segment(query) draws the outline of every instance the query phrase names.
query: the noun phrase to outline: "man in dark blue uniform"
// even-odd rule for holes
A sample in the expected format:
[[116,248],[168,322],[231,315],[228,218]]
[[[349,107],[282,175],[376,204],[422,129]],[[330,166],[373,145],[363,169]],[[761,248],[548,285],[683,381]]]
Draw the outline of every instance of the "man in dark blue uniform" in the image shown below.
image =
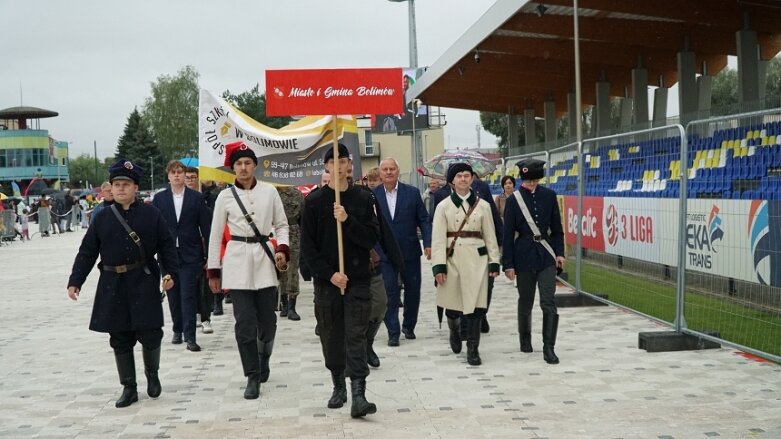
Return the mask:
[[73,300],[77,300],[82,286],[99,256],[101,261],[98,265],[100,274],[89,328],[94,331],[108,333],[110,345],[113,349],[123,393],[116,403],[116,407],[126,407],[138,400],[135,365],[133,349],[137,341],[142,344],[148,395],[154,399],[162,393],[158,375],[163,322],[163,313],[160,291],[160,269],[153,257],[157,254],[160,265],[166,270],[162,287],[167,290],[174,286],[172,277],[179,270],[175,243],[159,210],[136,199],[142,169],[128,160],[119,160],[109,171],[114,203],[100,212],[88,229],[77,254],[68,283],[68,296]]
[[[502,262],[507,279],[514,280],[517,275],[518,301],[518,326],[521,352],[532,352],[531,337],[531,312],[534,302],[535,289],[539,286],[540,296],[540,304],[543,314],[543,352],[545,361],[550,364],[558,364],[559,360],[554,351],[559,318],[554,298],[557,269],[563,269],[565,263],[562,224],[556,193],[552,190],[539,185],[539,180],[544,177],[544,161],[533,159],[525,159],[516,164],[520,169],[521,186],[514,196],[508,197],[505,209]],[[524,213],[518,200],[519,196],[529,211]],[[533,219],[534,225],[530,226],[527,217]]]

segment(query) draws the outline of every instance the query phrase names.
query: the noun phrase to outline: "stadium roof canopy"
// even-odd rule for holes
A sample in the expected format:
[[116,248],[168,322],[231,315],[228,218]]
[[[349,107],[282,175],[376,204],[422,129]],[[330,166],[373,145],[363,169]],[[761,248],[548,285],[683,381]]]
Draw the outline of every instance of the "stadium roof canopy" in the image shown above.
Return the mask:
[[[696,54],[698,74],[706,64],[708,74],[714,75],[727,65],[727,55],[737,55],[736,32],[747,27],[756,32],[762,60],[769,60],[781,50],[781,2],[774,0],[580,0],[578,9],[582,92],[583,105],[592,105],[595,100],[595,82],[603,78],[609,82],[611,96],[624,96],[631,87],[631,69],[641,66],[648,70],[649,85],[658,85],[660,77],[667,88],[677,82],[677,53],[687,46]],[[406,93],[407,102],[418,97],[427,105],[506,113],[512,106],[518,114],[528,105],[543,115],[543,101],[551,98],[556,101],[558,114],[566,113],[567,93],[575,90],[573,9],[571,0],[530,1],[526,0],[499,0],[440,57]]]

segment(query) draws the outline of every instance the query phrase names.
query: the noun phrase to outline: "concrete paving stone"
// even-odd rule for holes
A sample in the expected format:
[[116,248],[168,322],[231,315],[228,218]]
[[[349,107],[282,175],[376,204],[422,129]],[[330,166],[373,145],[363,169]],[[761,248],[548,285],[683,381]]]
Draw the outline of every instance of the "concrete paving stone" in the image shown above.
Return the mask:
[[[262,385],[260,400],[243,400],[244,383],[233,333],[232,305],[225,304],[225,315],[212,317],[213,334],[196,334],[203,351],[194,354],[172,343],[167,305],[160,375],[164,393],[155,401],[146,396],[140,349],[136,359],[140,401],[125,409],[115,409],[114,402],[121,392],[107,335],[87,331],[98,273],[92,272],[77,303],[67,300],[64,286],[83,232],[0,247],[0,265],[14,268],[3,273],[5,291],[24,292],[24,300],[6,301],[4,325],[14,331],[0,331],[0,437],[121,438],[270,438],[274,437],[331,438],[420,438],[465,437],[516,438],[695,438],[722,437],[781,438],[781,365],[749,359],[730,349],[650,354],[637,349],[637,332],[669,330],[663,325],[614,307],[563,308],[556,350],[563,363],[552,367],[542,361],[539,308],[533,311],[533,354],[521,354],[518,349],[515,287],[504,278],[497,280],[489,317],[492,332],[481,337],[482,367],[467,366],[464,352],[457,355],[449,350],[447,327],[438,327],[431,279],[424,276],[417,341],[402,338],[400,347],[388,347],[385,329],[379,332],[375,346],[383,365],[368,377],[367,398],[378,405],[378,413],[356,421],[349,416],[350,400],[342,409],[326,409],[332,386],[314,330],[311,284],[303,283],[298,308],[302,321],[279,320],[270,381]],[[430,273],[430,264],[423,260],[423,273]]]

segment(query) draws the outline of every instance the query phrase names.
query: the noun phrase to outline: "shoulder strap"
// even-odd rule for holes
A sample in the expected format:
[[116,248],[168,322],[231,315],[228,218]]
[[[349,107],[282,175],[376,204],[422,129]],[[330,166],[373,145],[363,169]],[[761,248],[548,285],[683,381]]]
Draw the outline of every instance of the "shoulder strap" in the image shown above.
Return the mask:
[[448,257],[453,255],[455,245],[459,237],[459,231],[460,233],[467,222],[470,216],[476,207],[480,200],[480,198],[476,196],[475,201],[466,213],[464,219],[460,225],[449,247],[446,254]]
[[[513,193],[527,223],[529,226],[533,234],[537,236],[541,236],[540,230],[533,219],[527,205],[520,194],[520,190]],[[556,259],[555,253],[550,245],[547,241],[543,239],[539,242],[554,259]]]
[[135,231],[133,231],[119,212],[116,206],[116,202],[110,205],[110,209],[136,245],[138,246],[140,255],[143,263],[144,263],[144,272],[147,274],[152,274],[146,264],[147,262],[145,251],[142,243],[140,238]]
[[[244,217],[252,229],[257,238],[261,238],[264,236],[260,232],[255,224],[253,219],[247,211],[238,194],[234,186],[232,186],[231,191]],[[268,247],[265,242],[261,242],[260,244],[269,258],[274,262],[274,257],[271,251]]]

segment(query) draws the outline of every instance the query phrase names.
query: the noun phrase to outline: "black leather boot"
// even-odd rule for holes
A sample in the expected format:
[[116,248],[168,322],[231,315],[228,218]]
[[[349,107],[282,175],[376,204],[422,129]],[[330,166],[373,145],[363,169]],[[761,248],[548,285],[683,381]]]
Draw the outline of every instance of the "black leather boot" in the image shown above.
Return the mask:
[[382,320],[376,322],[369,322],[367,332],[366,334],[367,338],[367,362],[369,366],[376,368],[380,367],[380,360],[377,354],[373,349],[373,344],[377,333],[382,324]]
[[288,300],[288,311],[287,316],[289,320],[298,321],[301,319],[300,315],[297,313],[295,308],[296,304],[297,298],[291,297]]
[[270,374],[270,358],[273,350],[274,340],[266,342],[258,341],[258,347],[260,366],[260,382],[264,383],[268,381]]
[[467,340],[467,363],[474,366],[481,365],[481,359],[478,350],[480,338],[480,323],[481,319],[475,318],[472,316],[466,317],[468,321]]
[[490,331],[490,326],[486,315],[481,321],[481,333],[489,333]]
[[559,364],[559,359],[554,352],[554,348],[557,335],[559,316],[558,314],[548,313],[543,314],[543,350],[544,360],[549,364]]
[[258,344],[254,342],[252,343],[246,343],[238,346],[244,374],[248,379],[246,388],[244,394],[244,399],[256,399],[259,397],[260,385],[260,363],[258,351]]
[[460,318],[452,318],[448,317],[447,321],[449,329],[449,338],[450,346],[452,351],[457,354],[462,351],[462,342],[460,332]]
[[145,369],[145,373],[147,380],[147,393],[152,398],[156,398],[160,396],[161,392],[161,385],[158,374],[159,368],[161,348],[159,347],[153,350],[149,350],[145,348],[142,349],[142,353]]
[[223,294],[215,294],[213,299],[214,307],[212,314],[216,316],[222,315],[224,314],[223,307]]
[[345,378],[344,371],[338,372],[340,373],[331,372],[333,385],[333,392],[328,402],[327,406],[332,409],[341,408],[347,400],[347,395]]
[[520,346],[520,351],[525,353],[529,353],[533,352],[533,348],[531,342],[531,314],[522,314],[518,313],[518,326]]
[[288,298],[287,294],[281,294],[280,297],[280,317],[288,317]]
[[119,376],[120,382],[123,386],[123,390],[122,394],[115,404],[115,407],[120,408],[129,406],[133,403],[138,401],[135,365],[133,351],[127,353],[115,354],[115,359]]
[[374,414],[377,410],[376,405],[367,401],[365,397],[366,382],[366,378],[351,378],[352,401],[351,412],[351,417],[356,418],[365,416],[368,414]]

